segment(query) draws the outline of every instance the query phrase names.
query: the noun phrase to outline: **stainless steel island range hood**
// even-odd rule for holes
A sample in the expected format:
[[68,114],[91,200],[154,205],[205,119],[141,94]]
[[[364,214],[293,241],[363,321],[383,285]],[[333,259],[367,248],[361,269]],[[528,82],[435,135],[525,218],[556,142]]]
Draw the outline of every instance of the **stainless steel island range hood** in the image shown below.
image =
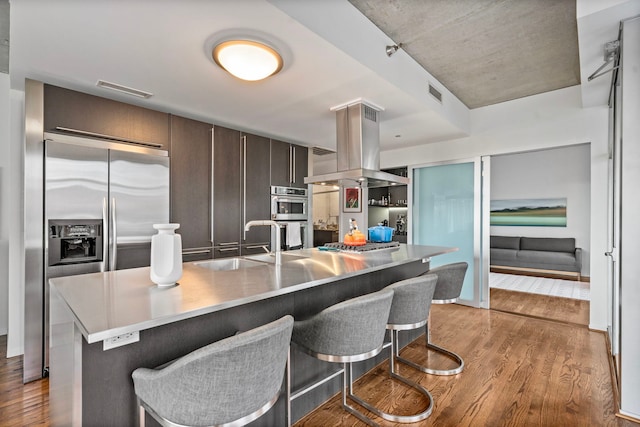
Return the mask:
[[361,101],[356,101],[331,109],[336,112],[337,126],[337,172],[306,177],[303,181],[307,184],[336,185],[344,187],[358,185],[371,188],[401,184],[405,185],[409,183],[408,178],[381,171],[379,167],[379,109]]

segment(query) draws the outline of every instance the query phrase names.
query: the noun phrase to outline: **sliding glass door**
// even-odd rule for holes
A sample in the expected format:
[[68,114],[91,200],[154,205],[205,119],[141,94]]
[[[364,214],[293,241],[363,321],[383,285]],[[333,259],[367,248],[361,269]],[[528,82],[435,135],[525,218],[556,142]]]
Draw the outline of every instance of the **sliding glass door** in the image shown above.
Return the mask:
[[469,265],[460,299],[461,304],[488,308],[488,259],[483,261],[482,229],[488,230],[488,222],[483,228],[483,217],[482,192],[483,186],[482,161],[479,157],[469,160],[424,165],[411,167],[412,184],[409,194],[410,209],[409,216],[409,234],[410,244],[457,247],[459,251],[435,257],[431,260],[431,267],[462,261],[466,261]]

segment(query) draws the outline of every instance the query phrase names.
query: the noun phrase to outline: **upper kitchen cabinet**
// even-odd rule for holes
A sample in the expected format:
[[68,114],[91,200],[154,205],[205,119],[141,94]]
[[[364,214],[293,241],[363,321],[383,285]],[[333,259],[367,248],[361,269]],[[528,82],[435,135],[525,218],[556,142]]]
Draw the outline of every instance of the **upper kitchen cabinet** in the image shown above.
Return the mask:
[[169,114],[140,107],[51,85],[44,85],[44,131],[71,132],[91,136],[97,136],[168,150],[170,145],[170,125]]
[[271,139],[271,185],[290,187],[306,188],[308,186],[304,183],[304,179],[308,174],[308,148]]
[[179,223],[180,227],[177,231],[182,237],[183,261],[191,261],[212,258],[211,202],[212,142],[212,125],[197,121],[172,115],[170,119],[171,127],[171,156],[170,171],[171,201],[170,222]]

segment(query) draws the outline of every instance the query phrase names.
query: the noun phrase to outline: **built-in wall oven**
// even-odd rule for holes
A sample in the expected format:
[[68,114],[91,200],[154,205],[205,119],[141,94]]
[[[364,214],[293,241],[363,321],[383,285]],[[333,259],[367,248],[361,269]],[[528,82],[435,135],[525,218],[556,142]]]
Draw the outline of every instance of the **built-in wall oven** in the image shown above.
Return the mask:
[[[306,188],[299,188],[275,186],[271,186],[271,218],[280,224],[280,234],[281,250],[288,250],[299,249],[305,247],[307,228],[309,216],[308,213],[308,193]],[[275,247],[274,238],[272,234],[272,247]]]
[[271,186],[271,219],[278,221],[308,221],[308,213],[307,209],[308,203],[308,198],[307,189],[276,186]]

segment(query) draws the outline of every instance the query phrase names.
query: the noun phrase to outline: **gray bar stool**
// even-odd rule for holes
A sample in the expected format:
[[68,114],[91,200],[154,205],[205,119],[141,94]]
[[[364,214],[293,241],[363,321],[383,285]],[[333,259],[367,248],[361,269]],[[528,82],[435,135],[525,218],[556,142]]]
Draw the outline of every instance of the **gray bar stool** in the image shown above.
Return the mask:
[[267,412],[276,402],[280,393],[288,359],[293,320],[292,316],[284,316],[276,321],[213,343],[192,352],[158,369],[137,368],[132,375],[138,400],[140,425],[145,426],[145,410],[163,426],[243,426]]
[[393,297],[393,291],[388,288],[377,292],[358,297],[336,304],[305,320],[294,322],[292,341],[304,352],[320,360],[343,364],[343,370],[342,405],[344,409],[369,425],[378,426],[375,422],[347,403],[347,397],[354,399],[351,366],[353,362],[365,360],[376,356],[383,348],[386,324],[388,319]]
[[[467,262],[458,262],[437,267],[424,274],[434,274],[438,277],[432,303],[435,304],[448,304],[457,302],[461,292],[465,276],[468,266]],[[423,366],[397,356],[397,360],[428,374],[441,375],[455,375],[461,373],[464,368],[464,361],[459,355],[436,345],[431,342],[430,321],[429,321],[426,328],[426,346],[428,350],[432,350],[446,356],[457,363],[457,367],[450,369],[437,369]]]
[[402,382],[423,394],[428,401],[428,405],[426,409],[416,415],[396,415],[387,413],[360,399],[356,396],[352,397],[355,401],[377,415],[387,420],[402,423],[414,423],[425,419],[431,415],[433,407],[433,398],[428,390],[415,382],[398,374],[395,369],[395,359],[399,353],[398,333],[402,330],[411,330],[419,328],[427,324],[432,300],[438,276],[429,274],[400,281],[386,287],[394,292],[392,304],[386,328],[391,332],[391,353],[389,361],[389,373],[391,377]]

